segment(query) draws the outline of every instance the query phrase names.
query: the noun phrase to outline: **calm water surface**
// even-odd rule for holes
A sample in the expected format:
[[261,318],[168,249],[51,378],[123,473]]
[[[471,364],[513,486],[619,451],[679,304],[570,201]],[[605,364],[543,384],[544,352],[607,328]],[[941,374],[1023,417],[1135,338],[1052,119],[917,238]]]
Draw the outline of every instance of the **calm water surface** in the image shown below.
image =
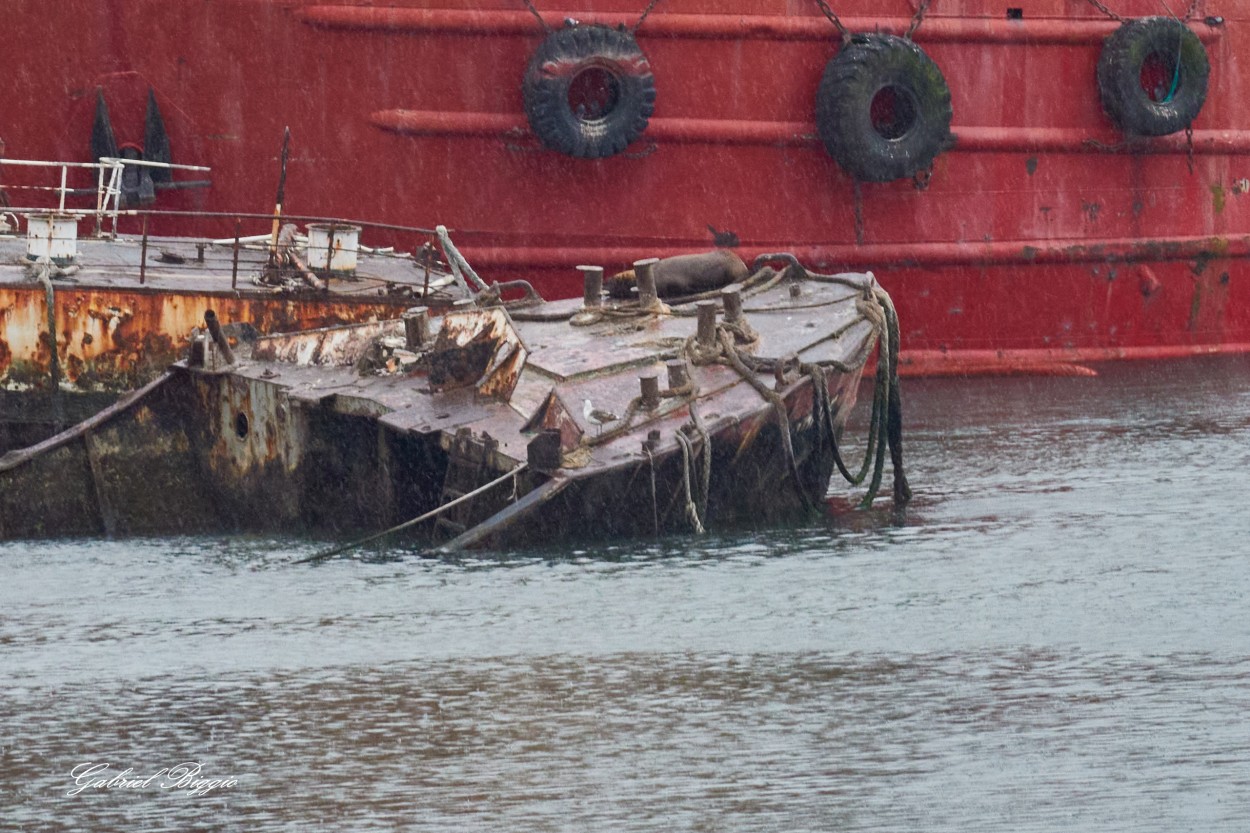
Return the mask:
[[[293,564],[327,541],[229,538],[0,544],[0,829],[43,831],[450,831],[1242,831],[1250,829],[1250,535],[1246,473],[1250,458],[1250,363],[1240,359],[1107,368],[1099,378],[912,382],[906,385],[910,474],[918,497],[907,512],[850,510],[856,492],[839,488],[831,518],[796,529],[425,561],[400,549],[311,566]],[[98,785],[128,769],[129,784]],[[181,783],[178,764],[197,764]]]

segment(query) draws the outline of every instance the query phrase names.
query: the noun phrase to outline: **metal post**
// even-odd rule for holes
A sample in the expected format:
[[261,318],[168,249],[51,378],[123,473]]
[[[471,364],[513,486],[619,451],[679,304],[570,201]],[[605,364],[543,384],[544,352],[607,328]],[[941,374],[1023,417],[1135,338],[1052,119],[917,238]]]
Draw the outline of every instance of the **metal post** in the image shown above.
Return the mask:
[[707,348],[714,346],[716,342],[716,325],[718,305],[715,301],[708,300],[696,302],[697,324],[697,340],[700,346]]
[[414,351],[422,349],[429,339],[429,323],[428,308],[424,306],[409,308],[400,315],[405,325],[406,347]]
[[236,218],[236,228],[233,246],[232,267],[232,279],[231,283],[232,289],[237,288],[237,280],[239,260],[241,225],[241,218]]
[[666,366],[668,374],[668,382],[670,390],[676,390],[684,388],[688,385],[690,381],[685,361],[681,359],[669,361]]
[[741,284],[733,283],[721,289],[721,296],[725,314],[724,319],[726,323],[734,323],[740,320],[742,316]]
[[142,224],[142,232],[141,253],[139,277],[139,284],[143,285],[145,281],[146,263],[148,240],[148,226],[149,218],[147,214],[144,214]]
[[327,274],[331,273],[333,269],[332,261],[334,253],[334,241],[335,227],[332,220],[329,225],[328,234],[326,268]]
[[580,265],[576,267],[583,274],[584,294],[584,309],[597,309],[601,307],[604,269],[600,266]]
[[234,357],[228,341],[223,332],[214,310],[206,310],[204,318],[208,330],[223,357],[228,364],[234,364]]
[[634,268],[640,306],[644,309],[654,306],[658,301],[657,289],[653,270],[659,259],[653,257],[635,261]]
[[654,410],[659,404],[660,400],[658,375],[654,373],[650,373],[639,376],[641,398],[640,405],[644,410]]

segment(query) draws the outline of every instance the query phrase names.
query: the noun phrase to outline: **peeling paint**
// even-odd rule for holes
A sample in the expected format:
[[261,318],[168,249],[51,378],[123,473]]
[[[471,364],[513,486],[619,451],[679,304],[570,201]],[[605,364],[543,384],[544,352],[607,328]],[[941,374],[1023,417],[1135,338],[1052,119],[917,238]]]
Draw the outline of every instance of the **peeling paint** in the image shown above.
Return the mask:
[[[393,317],[406,305],[402,300],[385,298],[350,300],[333,296],[296,299],[262,293],[232,297],[209,293],[140,292],[134,290],[58,288],[56,292],[57,352],[64,374],[64,383],[74,390],[122,392],[140,386],[183,355],[193,330],[203,325],[204,312],[213,308],[226,323],[245,322],[261,332],[284,332],[331,326],[355,321]],[[0,308],[6,309],[0,347],[0,386],[29,385],[35,377],[49,378],[51,353],[46,330],[46,298],[39,285],[0,285]]]
[[1209,187],[1212,194],[1214,211],[1218,214],[1223,213],[1225,207],[1226,197],[1222,183],[1212,183]]

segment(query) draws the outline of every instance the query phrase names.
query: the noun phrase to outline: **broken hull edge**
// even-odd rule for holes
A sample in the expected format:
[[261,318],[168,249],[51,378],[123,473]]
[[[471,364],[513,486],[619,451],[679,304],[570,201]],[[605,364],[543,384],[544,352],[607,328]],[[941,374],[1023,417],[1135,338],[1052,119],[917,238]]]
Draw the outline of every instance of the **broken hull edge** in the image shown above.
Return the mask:
[[[39,445],[0,458],[0,539],[222,532],[346,535],[380,530],[436,507],[448,459],[437,434],[401,433],[380,424],[375,417],[335,412],[333,395],[317,403],[291,401],[280,384],[224,373],[200,373],[180,367],[103,413]],[[528,471],[518,475],[516,503],[510,482],[478,498],[466,519],[467,532],[445,544],[446,549],[519,547],[561,540],[622,538],[691,531],[693,525],[687,513],[681,449],[662,446],[650,462],[640,448],[639,454],[606,470],[562,470],[553,477]],[[709,528],[779,525],[799,520],[822,494],[834,467],[831,450],[811,420],[812,386],[805,378],[783,392],[802,492],[794,484],[775,410],[761,399],[759,408],[736,418],[722,418],[709,427],[713,448],[709,494],[702,521]],[[839,413],[845,413],[857,390],[859,374],[829,375],[830,394]],[[703,467],[697,444],[690,487],[697,489]]]

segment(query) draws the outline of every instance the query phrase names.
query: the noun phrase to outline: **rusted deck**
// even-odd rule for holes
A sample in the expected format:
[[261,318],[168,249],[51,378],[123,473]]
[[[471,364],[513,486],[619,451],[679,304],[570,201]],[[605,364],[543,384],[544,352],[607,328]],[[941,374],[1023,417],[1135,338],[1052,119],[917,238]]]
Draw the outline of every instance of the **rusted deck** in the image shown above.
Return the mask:
[[[577,300],[552,303],[511,315],[501,307],[464,307],[437,317],[415,311],[402,320],[259,338],[251,357],[229,366],[206,337],[198,341],[190,358],[142,396],[42,446],[0,458],[0,535],[11,537],[77,533],[137,534],[226,527],[253,530],[317,529],[336,534],[368,532],[433,512],[423,531],[447,547],[494,546],[567,538],[671,532],[734,523],[767,524],[794,517],[822,498],[833,468],[832,439],[853,403],[864,364],[885,327],[881,292],[870,276],[785,276],[764,268],[736,296],[666,309],[662,305],[585,308]],[[739,306],[742,315],[727,323],[724,309]],[[53,492],[56,498],[43,504],[32,497]]]
[[[201,326],[208,309],[235,326],[231,333],[282,332],[394,317],[428,291],[425,269],[410,254],[363,251],[352,276],[320,272],[327,285],[319,290],[290,279],[284,287],[257,283],[269,260],[268,247],[254,244],[235,247],[234,242],[131,236],[79,239],[73,266],[47,270],[47,282],[39,280],[39,268],[26,257],[27,237],[0,233],[0,451],[12,440],[28,439],[53,425],[73,423],[75,417],[151,380],[185,353],[193,330]],[[429,279],[433,293],[441,295],[451,278],[436,270]]]

